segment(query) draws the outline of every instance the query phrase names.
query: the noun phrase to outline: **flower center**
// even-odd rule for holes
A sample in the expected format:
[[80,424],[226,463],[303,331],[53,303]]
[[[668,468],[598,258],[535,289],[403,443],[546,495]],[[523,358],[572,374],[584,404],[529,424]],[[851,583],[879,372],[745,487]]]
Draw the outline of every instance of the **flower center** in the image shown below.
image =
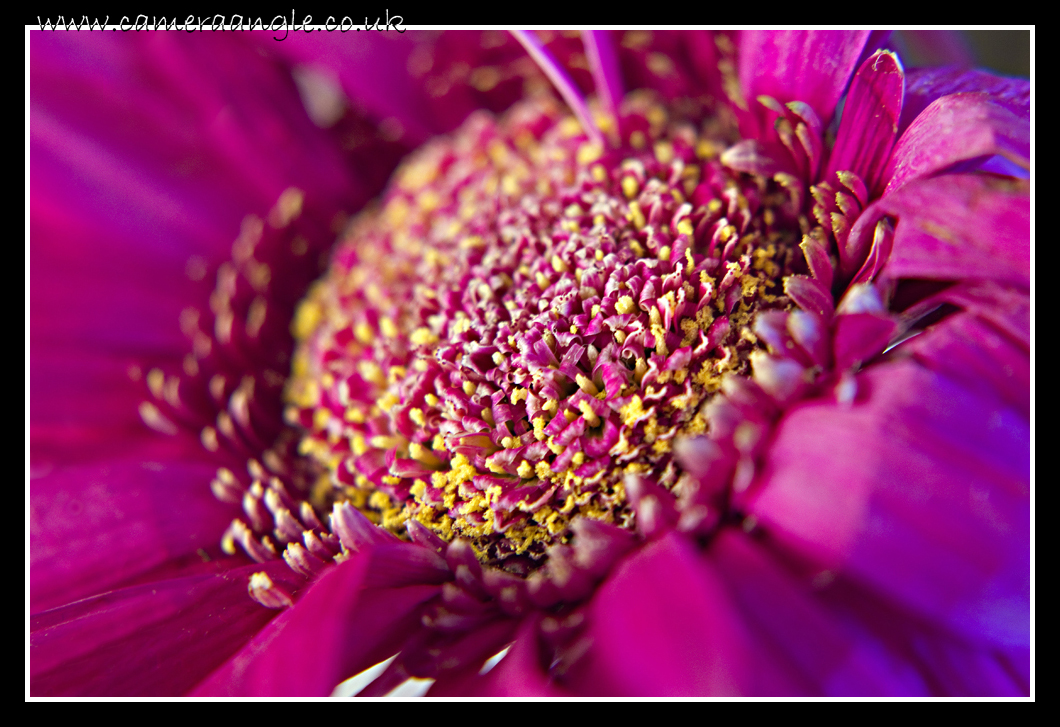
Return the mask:
[[399,533],[414,519],[446,540],[465,538],[481,560],[524,574],[543,560],[549,545],[571,539],[570,522],[579,515],[631,528],[635,516],[624,491],[628,477],[643,477],[672,490],[683,474],[672,450],[676,439],[706,432],[705,407],[727,375],[747,375],[750,353],[762,347],[751,328],[757,311],[791,307],[781,282],[801,259],[798,198],[772,180],[729,171],[716,159],[735,139],[715,118],[699,125],[643,95],[630,95],[623,106],[623,148],[611,151],[588,139],[575,121],[546,100],[520,104],[499,121],[475,115],[451,138],[436,140],[412,156],[398,172],[379,209],[360,214],[336,246],[329,269],[302,301],[292,325],[298,346],[287,391],[287,421],[303,429],[300,451],[323,466],[316,504],[346,499],[380,525]]

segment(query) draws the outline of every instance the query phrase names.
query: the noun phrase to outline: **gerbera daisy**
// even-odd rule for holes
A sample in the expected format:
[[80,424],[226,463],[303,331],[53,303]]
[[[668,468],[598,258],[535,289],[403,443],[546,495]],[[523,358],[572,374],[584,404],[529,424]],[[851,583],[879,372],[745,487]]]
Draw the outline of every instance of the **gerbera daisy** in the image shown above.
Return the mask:
[[[145,694],[326,695],[343,679],[394,656],[362,694],[384,694],[411,677],[434,680],[430,695],[1019,695],[1029,693],[1029,89],[1026,82],[952,69],[907,72],[872,32],[751,33],[515,35],[528,53],[504,34],[372,41],[374,73],[364,73],[364,46],[294,39],[278,62],[254,42],[148,36],[135,44],[33,37],[32,586],[31,685],[34,694]],[[377,191],[397,156],[434,133],[451,129],[407,156],[375,206],[345,219]],[[77,57],[98,100],[84,105],[64,78]],[[197,306],[193,286],[169,274],[175,261],[191,280],[214,283],[207,306]],[[193,180],[185,190],[169,186],[174,169]],[[179,318],[190,353],[165,324]],[[226,261],[216,244],[240,230]],[[156,140],[164,154],[140,156]]]

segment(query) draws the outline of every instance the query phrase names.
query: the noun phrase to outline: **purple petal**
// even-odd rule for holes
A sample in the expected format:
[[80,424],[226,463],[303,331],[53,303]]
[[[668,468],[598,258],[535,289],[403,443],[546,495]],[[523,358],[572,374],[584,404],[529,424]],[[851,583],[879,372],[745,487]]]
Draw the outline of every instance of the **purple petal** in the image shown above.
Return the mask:
[[582,31],[582,37],[586,52],[593,74],[596,92],[607,113],[617,122],[619,105],[624,95],[623,83],[611,31]]
[[741,34],[739,52],[739,79],[746,96],[752,99],[764,94],[783,102],[800,101],[808,103],[826,124],[830,120],[866,45],[870,38],[870,31],[745,31]]
[[[910,684],[905,694],[927,693],[934,696],[1027,696],[1029,692],[1029,651],[1026,647],[1000,648],[963,640],[946,630],[903,611],[871,591],[860,586],[843,576],[830,573],[805,573],[803,580],[811,576],[816,600],[827,608],[833,625],[861,644],[861,649],[900,679]],[[897,665],[892,660],[895,653],[901,658]]]
[[1019,414],[908,361],[870,368],[856,378],[859,393],[852,407],[816,401],[790,411],[777,429],[769,461],[749,508],[783,541],[812,558],[825,570],[839,570],[923,615],[975,639],[1008,646],[1026,645],[1029,638],[1029,425]]
[[1030,124],[996,102],[986,93],[960,93],[946,96],[935,101],[916,118],[899,140],[879,184],[886,187],[884,194],[888,194],[915,179],[931,175],[959,162],[985,156],[1000,155],[1025,168],[1030,168]]
[[30,654],[31,692],[34,696],[179,696],[232,654],[276,614],[262,607],[248,596],[247,587],[251,573],[264,571],[277,583],[297,577],[283,563],[245,566],[225,573],[185,577],[126,588],[35,615],[31,620]]
[[[806,682],[806,693],[830,696],[916,696],[929,694],[927,687],[895,654],[889,653],[878,641],[847,630],[826,605],[815,598],[802,580],[793,576],[761,545],[739,531],[725,530],[710,546],[708,556],[728,586],[751,630],[778,653],[781,663]],[[793,696],[793,692],[772,692],[764,684],[758,693],[769,696]]]
[[598,589],[590,608],[587,635],[592,645],[583,660],[575,665],[568,683],[579,693],[592,696],[732,696],[744,693],[750,681],[747,635],[722,583],[709,566],[700,561],[684,537],[672,533],[648,545],[618,566],[605,584]]
[[409,633],[419,625],[419,606],[439,593],[439,587],[432,585],[412,585],[394,588],[369,588],[368,584],[375,556],[370,548],[353,555],[321,576],[294,607],[284,612],[257,635],[237,654],[195,688],[194,694],[201,696],[327,696],[343,680],[396,653]]
[[835,144],[825,178],[829,180],[834,172],[851,171],[863,180],[868,190],[875,187],[886,164],[897,133],[897,125],[902,105],[904,74],[900,63],[894,54],[882,50],[866,60],[853,78],[845,103]]
[[883,275],[889,279],[910,278],[937,280],[958,280],[973,278],[1011,283],[1029,288],[1030,236],[1028,183],[1021,181],[973,175],[949,175],[912,182],[870,206],[855,223],[846,246],[841,251],[844,272],[849,276],[858,269],[868,251],[877,222],[886,215],[898,218],[891,254],[883,269]]
[[165,441],[134,456],[130,455],[101,464],[59,467],[31,480],[31,606],[36,610],[50,608],[110,589],[170,561],[190,557],[198,562],[197,551],[213,552],[235,510],[215,500],[208,487],[217,465],[201,461],[198,454]]
[[1029,353],[1031,332],[1030,319],[1030,301],[1027,291],[1000,286],[992,282],[966,281],[948,288],[937,295],[938,299],[959,306],[989,322],[1007,335],[1025,351]]
[[550,81],[577,118],[584,132],[592,139],[602,145],[603,137],[591,115],[580,90],[567,73],[540,41],[533,31],[521,30],[512,30],[511,32]]
[[964,313],[946,319],[910,341],[903,348],[927,367],[982,395],[996,397],[1029,419],[1030,411],[1030,361],[1026,351],[977,315]]
[[906,79],[906,96],[898,131],[902,135],[916,117],[934,101],[946,95],[963,92],[987,92],[994,102],[1026,121],[1030,118],[1030,88],[1028,79],[998,77],[980,70],[966,70],[960,67],[915,69],[909,72]]

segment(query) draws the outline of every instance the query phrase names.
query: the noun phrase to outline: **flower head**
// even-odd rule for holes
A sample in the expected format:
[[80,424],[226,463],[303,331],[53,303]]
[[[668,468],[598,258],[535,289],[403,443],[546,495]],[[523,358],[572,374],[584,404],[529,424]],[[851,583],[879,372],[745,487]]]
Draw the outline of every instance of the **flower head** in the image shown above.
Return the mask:
[[[185,309],[180,323],[195,345],[178,372],[139,368],[152,396],[138,408],[145,423],[170,435],[189,425],[214,459],[213,493],[241,508],[221,539],[228,558],[200,549],[205,565],[159,558],[174,578],[160,580],[137,562],[105,583],[119,590],[64,607],[97,584],[64,589],[51,575],[73,556],[46,556],[35,594],[50,606],[35,622],[34,689],[43,693],[115,691],[108,675],[85,676],[101,653],[128,638],[113,618],[177,634],[181,620],[224,604],[230,637],[196,646],[168,638],[158,656],[188,652],[198,669],[178,689],[237,694],[327,693],[338,681],[396,654],[365,693],[383,694],[410,676],[434,679],[433,694],[1019,694],[1028,691],[1029,366],[1028,99],[1026,84],[976,73],[906,71],[875,34],[831,32],[627,35],[617,50],[609,33],[577,37],[516,34],[565,102],[534,93],[498,117],[478,113],[406,158],[378,203],[348,222],[332,217],[336,199],[366,197],[378,173],[327,182],[296,163],[279,174],[268,213],[246,218],[205,310]],[[422,108],[452,94],[500,110],[512,100],[507,78],[541,88],[542,78],[512,40],[487,34],[473,58],[446,38],[413,48],[404,67],[423,84],[396,103],[339,69],[367,106],[335,119],[318,97],[332,92],[319,70],[324,45],[294,45],[301,92],[319,125],[364,132],[383,114],[382,136],[360,153],[382,169],[388,144],[425,135]],[[209,529],[229,510],[197,501],[176,520]],[[342,229],[323,275],[306,290],[333,223]],[[170,616],[129,617],[151,607],[160,582]],[[62,531],[48,524],[42,538],[62,549]],[[482,663],[508,644],[506,656],[486,674]],[[210,262],[194,257],[188,274],[202,278]],[[647,85],[626,95],[622,78]]]

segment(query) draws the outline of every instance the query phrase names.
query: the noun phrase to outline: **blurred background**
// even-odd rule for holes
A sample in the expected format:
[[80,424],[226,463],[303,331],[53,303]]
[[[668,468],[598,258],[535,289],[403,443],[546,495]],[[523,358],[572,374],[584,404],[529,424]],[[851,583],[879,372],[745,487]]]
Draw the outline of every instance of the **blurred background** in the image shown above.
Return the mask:
[[962,61],[974,66],[990,70],[1001,75],[1029,77],[1030,55],[1030,30],[1018,30],[913,31],[904,30],[893,33],[891,43],[900,54],[906,66],[910,68],[935,65],[947,65]]

